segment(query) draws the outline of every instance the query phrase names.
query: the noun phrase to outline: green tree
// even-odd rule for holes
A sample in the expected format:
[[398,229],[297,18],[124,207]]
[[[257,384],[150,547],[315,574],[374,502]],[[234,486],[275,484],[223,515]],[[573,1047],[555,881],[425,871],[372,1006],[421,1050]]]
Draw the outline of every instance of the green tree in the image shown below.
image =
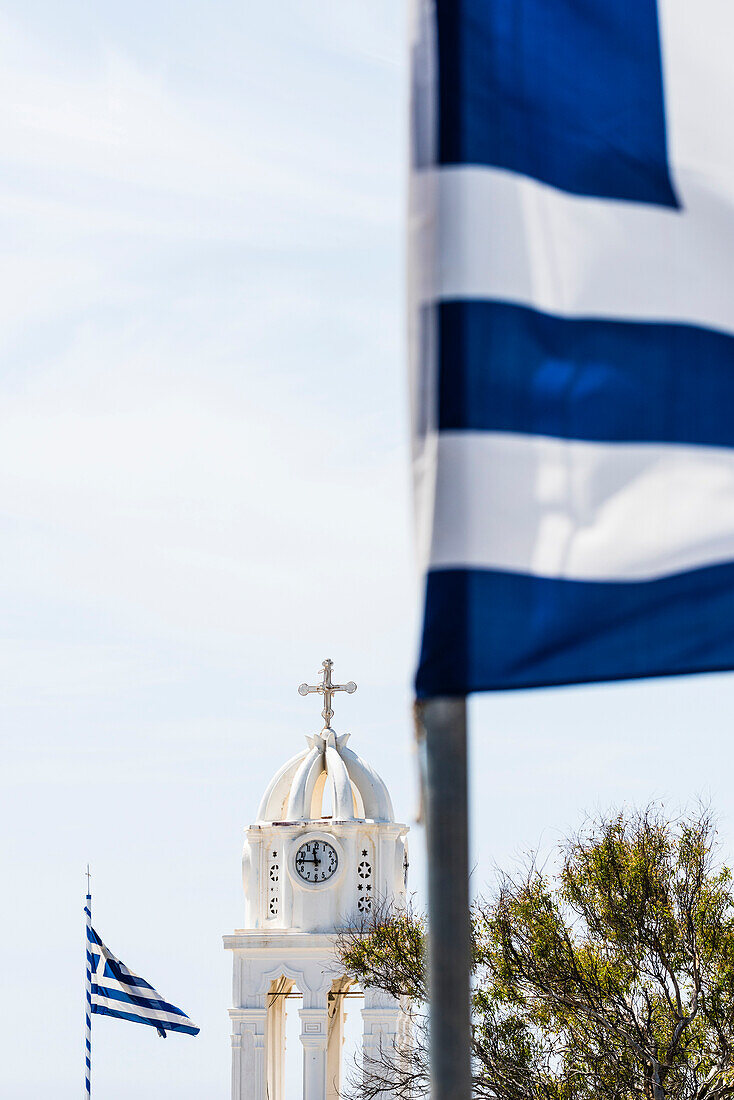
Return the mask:
[[[655,806],[644,811],[603,816],[559,846],[554,874],[532,862],[517,876],[501,875],[492,898],[477,902],[473,910],[473,1026],[474,1096],[498,1100],[719,1100],[734,1095],[734,902],[731,873],[718,860],[715,825],[707,811],[692,812],[672,822]],[[428,997],[423,968],[424,918],[409,909],[394,912],[383,906],[366,925],[345,930],[339,948],[345,966],[362,984],[375,986],[410,1003],[414,1026],[413,1048],[385,1050],[354,1084],[353,1095],[369,1100],[389,1081],[399,1097],[410,1100],[427,1094],[426,1004]]]

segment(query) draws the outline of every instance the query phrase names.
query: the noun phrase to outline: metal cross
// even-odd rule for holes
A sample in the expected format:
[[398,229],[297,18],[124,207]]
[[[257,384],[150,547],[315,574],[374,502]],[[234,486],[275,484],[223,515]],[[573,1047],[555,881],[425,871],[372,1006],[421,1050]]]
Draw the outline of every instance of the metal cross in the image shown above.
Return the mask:
[[322,661],[322,680],[320,684],[313,686],[303,683],[297,688],[301,697],[311,693],[318,693],[324,697],[324,708],[321,713],[325,721],[325,728],[329,730],[331,720],[334,713],[331,707],[333,695],[339,691],[345,691],[350,694],[354,693],[357,689],[357,684],[351,681],[343,685],[332,683],[332,674],[333,662],[330,658]]

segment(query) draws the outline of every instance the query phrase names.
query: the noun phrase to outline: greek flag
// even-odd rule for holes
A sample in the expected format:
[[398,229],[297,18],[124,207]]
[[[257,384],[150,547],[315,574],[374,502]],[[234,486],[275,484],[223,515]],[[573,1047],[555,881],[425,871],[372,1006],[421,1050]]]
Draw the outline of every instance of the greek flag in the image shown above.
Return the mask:
[[111,1016],[155,1027],[159,1035],[165,1039],[167,1031],[175,1031],[193,1035],[199,1034],[199,1030],[181,1010],[164,1000],[150,984],[136,975],[109,951],[93,928],[89,924],[87,936],[88,941],[87,952],[91,989],[91,1013]]
[[727,0],[460,0],[414,0],[412,150],[409,237],[415,476],[419,547],[426,580],[423,636],[417,679],[418,696],[722,670],[734,668],[734,69],[734,4]]

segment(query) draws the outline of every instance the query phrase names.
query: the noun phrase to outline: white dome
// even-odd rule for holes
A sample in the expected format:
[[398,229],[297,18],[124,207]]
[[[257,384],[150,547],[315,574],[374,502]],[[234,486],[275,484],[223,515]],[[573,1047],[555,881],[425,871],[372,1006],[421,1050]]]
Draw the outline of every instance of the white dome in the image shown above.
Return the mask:
[[260,804],[257,823],[322,819],[323,802],[327,781],[330,786],[334,820],[371,820],[391,823],[394,819],[391,800],[385,784],[375,771],[347,746],[349,734],[338,735],[332,728],[326,728],[319,734],[306,738],[308,748],[290,760],[273,776]]

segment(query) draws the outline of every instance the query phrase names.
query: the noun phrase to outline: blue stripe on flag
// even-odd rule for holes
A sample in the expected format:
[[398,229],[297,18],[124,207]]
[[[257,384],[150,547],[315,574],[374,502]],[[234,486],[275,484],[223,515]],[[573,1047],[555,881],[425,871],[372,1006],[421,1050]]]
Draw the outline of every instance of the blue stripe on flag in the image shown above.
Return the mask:
[[423,644],[416,682],[417,696],[460,695],[477,690],[495,690],[728,670],[734,667],[734,562],[642,582],[590,582],[548,578],[489,570],[444,570],[428,573]]
[[189,1024],[158,1021],[139,1016],[132,1012],[127,1012],[120,1010],[107,1008],[106,1006],[95,1006],[93,1011],[98,1014],[126,1020],[152,1026],[162,1031],[173,1031],[193,1035],[197,1035],[200,1029]]
[[92,983],[92,995],[124,1002],[153,1010],[175,1013],[181,1015],[185,1015],[180,1009],[162,999],[139,996],[131,992],[125,992],[106,986]]
[[527,175],[569,192],[674,207],[678,205],[668,171],[663,88],[656,0],[491,0],[437,0],[439,55],[439,163],[496,166]]
[[475,300],[444,302],[439,307],[439,427],[444,430],[500,430],[602,442],[650,442],[734,446],[734,336],[685,324],[567,319],[513,304]]
[[153,990],[153,987],[143,979],[131,973],[124,965],[113,959],[107,958],[105,962],[104,971],[104,975],[132,986]]

